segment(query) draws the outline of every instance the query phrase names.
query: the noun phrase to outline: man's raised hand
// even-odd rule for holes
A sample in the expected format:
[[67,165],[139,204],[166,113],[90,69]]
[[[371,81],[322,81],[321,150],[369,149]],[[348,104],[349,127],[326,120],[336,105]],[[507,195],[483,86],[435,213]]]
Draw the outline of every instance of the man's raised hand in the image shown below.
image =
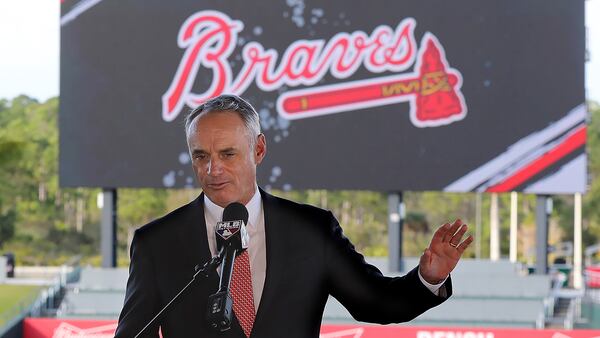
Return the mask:
[[429,246],[424,252],[420,259],[419,268],[422,277],[431,284],[438,284],[444,280],[456,266],[464,250],[473,242],[473,238],[470,234],[466,239],[462,239],[468,228],[459,218],[451,224],[447,223],[438,228],[434,234]]

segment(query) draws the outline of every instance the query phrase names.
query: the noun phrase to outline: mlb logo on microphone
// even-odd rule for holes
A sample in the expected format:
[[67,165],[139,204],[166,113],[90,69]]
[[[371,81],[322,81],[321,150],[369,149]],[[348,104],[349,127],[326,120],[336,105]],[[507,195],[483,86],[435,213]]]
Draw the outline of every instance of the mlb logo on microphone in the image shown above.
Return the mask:
[[218,222],[215,228],[216,233],[220,236],[225,240],[227,240],[232,236],[238,232],[239,232],[243,224],[244,223],[240,220],[237,220],[233,221],[226,221]]
[[[233,221],[222,221],[217,223],[215,227],[215,231],[222,240],[222,241],[227,242],[232,240],[236,242],[240,243],[242,250],[248,248],[250,238],[243,220],[235,220]],[[219,244],[221,242],[219,238],[216,239]],[[238,237],[234,238],[231,237]]]

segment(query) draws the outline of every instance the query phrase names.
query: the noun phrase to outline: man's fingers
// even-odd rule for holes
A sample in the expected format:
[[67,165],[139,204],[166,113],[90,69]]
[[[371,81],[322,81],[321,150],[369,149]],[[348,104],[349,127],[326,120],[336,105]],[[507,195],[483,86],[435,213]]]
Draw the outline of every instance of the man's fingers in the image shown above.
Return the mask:
[[464,251],[473,241],[473,236],[471,235],[469,235],[464,241],[457,246],[457,249],[461,255]]
[[450,240],[450,243],[454,246],[456,247],[461,241],[463,236],[466,232],[468,230],[468,226],[466,224],[462,224],[459,230],[454,234]]
[[432,239],[432,242],[441,241],[439,242],[444,242],[445,238],[448,233],[448,229],[450,228],[450,224],[446,223],[439,227],[435,232]]
[[447,231],[443,239],[443,242],[447,243],[451,240],[453,236],[459,228],[462,223],[460,219],[456,219],[452,224],[445,224],[444,226],[446,227]]
[[463,224],[463,223],[460,219],[456,219],[452,224],[451,229],[450,227],[450,232],[453,234],[455,234]]

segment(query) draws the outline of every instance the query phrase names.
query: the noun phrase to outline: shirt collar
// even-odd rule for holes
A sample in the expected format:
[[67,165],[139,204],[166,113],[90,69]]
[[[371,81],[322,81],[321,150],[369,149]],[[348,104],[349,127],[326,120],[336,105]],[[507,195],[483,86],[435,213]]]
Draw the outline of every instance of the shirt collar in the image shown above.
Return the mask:
[[[262,198],[259,190],[257,186],[255,186],[255,192],[253,196],[249,202],[245,205],[248,211],[249,215],[248,222],[247,226],[254,228],[258,222],[258,218],[260,214],[260,210],[262,203]],[[204,206],[205,212],[210,218],[218,221],[222,219],[224,209],[210,200],[206,194],[204,194]]]

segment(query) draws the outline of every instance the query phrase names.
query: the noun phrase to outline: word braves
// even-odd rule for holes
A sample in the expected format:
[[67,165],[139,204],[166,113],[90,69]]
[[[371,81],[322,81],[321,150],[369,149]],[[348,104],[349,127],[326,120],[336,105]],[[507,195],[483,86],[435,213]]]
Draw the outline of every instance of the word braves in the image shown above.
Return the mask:
[[[277,102],[278,114],[289,119],[303,118],[407,101],[411,103],[411,121],[418,127],[444,125],[465,117],[466,109],[460,88],[462,84],[462,78],[459,72],[449,67],[442,47],[433,34],[426,33],[418,51],[414,36],[416,21],[412,18],[403,19],[395,29],[381,24],[369,35],[362,31],[336,33],[328,42],[322,39],[294,41],[285,51],[280,59],[276,50],[266,48],[254,41],[246,43],[242,51],[243,66],[235,78],[228,60],[234,50],[238,34],[245,27],[241,21],[233,20],[221,12],[208,10],[196,13],[185,21],[178,34],[178,44],[185,52],[170,87],[162,98],[162,116],[165,121],[173,121],[185,105],[195,107],[210,98],[225,93],[242,94],[253,82],[262,91],[273,91],[285,85],[290,87],[305,86],[310,88],[289,91],[280,96]],[[374,78],[311,88],[328,73],[339,79],[346,79],[353,75],[362,64],[371,73],[394,72],[403,72],[415,65],[415,72],[392,77]],[[209,71],[211,83],[203,93],[193,93],[192,88],[201,67]]]

